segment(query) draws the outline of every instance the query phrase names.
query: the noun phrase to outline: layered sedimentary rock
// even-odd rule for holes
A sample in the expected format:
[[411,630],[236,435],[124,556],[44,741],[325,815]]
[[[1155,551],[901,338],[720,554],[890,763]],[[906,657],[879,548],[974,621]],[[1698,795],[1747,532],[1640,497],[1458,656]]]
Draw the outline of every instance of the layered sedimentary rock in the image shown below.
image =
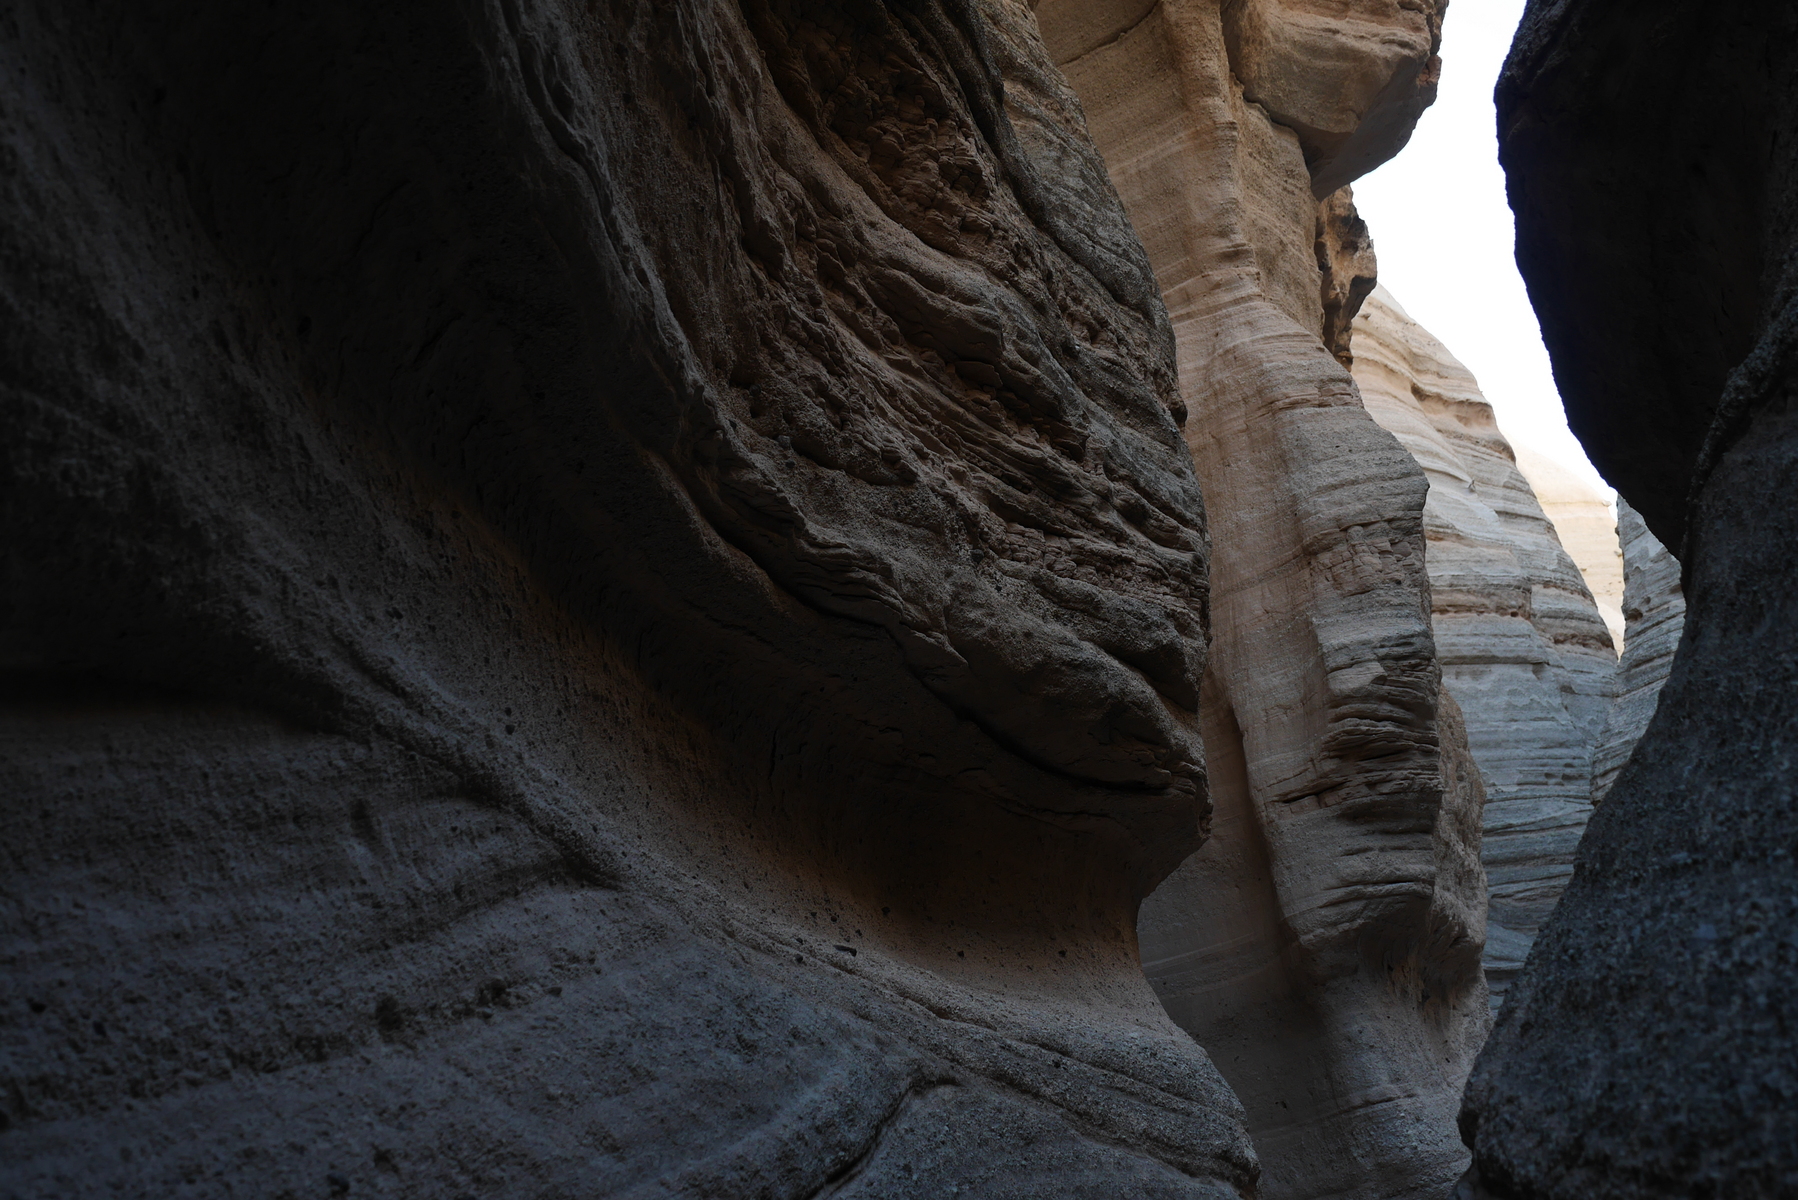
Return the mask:
[[1593,802],[1601,802],[1646,729],[1658,705],[1659,694],[1668,677],[1684,625],[1685,608],[1678,561],[1658,541],[1628,502],[1619,500],[1616,530],[1622,547],[1625,583],[1622,611],[1627,623],[1623,652],[1619,660],[1616,696],[1594,757]]
[[1554,526],[1559,541],[1580,572],[1611,635],[1614,651],[1620,654],[1626,625],[1623,615],[1624,564],[1617,517],[1611,500],[1595,485],[1576,475],[1563,465],[1525,445],[1513,445],[1517,466],[1529,485],[1543,511]]
[[1340,325],[1371,266],[1345,204],[1319,208],[1355,171],[1398,148],[1433,84],[1437,6],[1045,0],[1036,7],[1047,45],[1066,72],[1154,269],[1173,322],[1191,446],[1213,528],[1211,657],[1200,704],[1216,808],[1211,841],[1145,904],[1139,926],[1145,967],[1172,1015],[1208,1048],[1244,1103],[1262,1166],[1261,1197],[1442,1195],[1465,1160],[1450,1125],[1461,1082],[1488,1015],[1479,963],[1485,887],[1478,859],[1479,786],[1436,666],[1424,556],[1424,473],[1366,413],[1348,373],[1325,345],[1331,299]]
[[1798,10],[1735,0],[1701,7],[1665,0],[1545,0],[1530,4],[1498,89],[1501,149],[1517,224],[1518,252],[1573,427],[1599,469],[1682,564],[1686,617],[1678,652],[1648,728],[1592,818],[1568,888],[1515,985],[1470,1081],[1461,1124],[1476,1161],[1462,1194],[1524,1200],[1711,1196],[1784,1198],[1798,1191],[1798,628],[1798,140]]
[[[31,3],[10,7],[0,45],[0,397],[6,427],[0,910],[0,1192],[20,1195],[1235,1196],[1256,1174],[1239,1106],[1200,1048],[1168,1019],[1136,964],[1137,902],[1199,843],[1207,805],[1196,712],[1206,633],[1205,537],[1160,289],[1020,4],[659,0],[596,7],[545,0],[396,5]],[[1348,876],[1317,837],[1315,892],[1281,876],[1307,961],[1363,961],[1379,945],[1406,999],[1452,1042],[1455,975],[1435,944],[1468,940],[1467,883],[1439,884],[1440,773],[1415,517],[1388,519],[1422,492],[1394,447],[1372,485],[1345,478],[1304,511],[1305,563],[1282,585],[1282,631],[1315,620],[1341,661],[1308,660],[1321,760],[1293,762],[1283,839],[1358,819],[1382,841]],[[1293,452],[1366,423],[1314,345],[1329,393],[1287,424]],[[1234,370],[1279,376],[1301,330],[1233,351]],[[1410,562],[1389,587],[1359,567]],[[1342,764],[1385,757],[1371,782]]]
[[1354,375],[1370,414],[1401,441],[1430,479],[1425,515],[1434,630],[1445,684],[1459,705],[1486,791],[1482,855],[1491,888],[1484,965],[1495,1003],[1500,1000],[1571,875],[1574,850],[1589,818],[1594,757],[1610,708],[1616,666],[1607,631],[1578,567],[1564,548],[1470,372],[1381,289],[1363,306],[1354,324]]

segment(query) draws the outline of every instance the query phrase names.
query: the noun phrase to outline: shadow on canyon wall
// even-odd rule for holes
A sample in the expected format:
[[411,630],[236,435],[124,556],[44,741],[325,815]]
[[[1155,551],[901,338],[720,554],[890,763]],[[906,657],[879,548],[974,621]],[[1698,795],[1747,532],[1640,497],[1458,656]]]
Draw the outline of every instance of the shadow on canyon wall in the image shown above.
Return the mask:
[[[1400,148],[1431,99],[1443,5],[1436,0],[456,0],[247,8],[219,3],[23,2],[0,14],[0,1194],[857,1198],[1443,1196],[1469,1163],[1454,1122],[1487,1022],[1481,773],[1438,644],[1425,461],[1371,416],[1351,375],[1356,310],[1374,285],[1368,236],[1345,185]],[[1633,22],[1614,3],[1534,5],[1501,92],[1521,251],[1575,423],[1597,460],[1682,562],[1692,621],[1643,745],[1599,806],[1566,899],[1531,953],[1473,1077],[1459,1132],[1474,1150],[1463,1190],[1496,1196],[1767,1195],[1792,1187],[1791,65],[1746,8]],[[1648,77],[1690,52],[1706,71],[1741,58],[1723,100],[1755,116],[1707,144],[1701,105]]]

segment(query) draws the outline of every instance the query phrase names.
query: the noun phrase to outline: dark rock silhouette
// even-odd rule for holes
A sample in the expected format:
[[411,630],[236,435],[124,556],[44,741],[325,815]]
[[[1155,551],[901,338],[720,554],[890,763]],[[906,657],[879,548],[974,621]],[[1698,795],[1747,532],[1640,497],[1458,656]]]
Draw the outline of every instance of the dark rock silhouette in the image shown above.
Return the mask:
[[1462,1194],[1524,1200],[1623,1197],[1786,1197],[1798,1192],[1798,650],[1798,407],[1798,11],[1785,4],[1562,1],[1531,3],[1499,87],[1500,136],[1518,228],[1518,252],[1573,427],[1596,463],[1682,565],[1687,617],[1676,658],[1645,733],[1596,811],[1576,859],[1574,878],[1518,979],[1469,1084],[1461,1125],[1475,1160]]

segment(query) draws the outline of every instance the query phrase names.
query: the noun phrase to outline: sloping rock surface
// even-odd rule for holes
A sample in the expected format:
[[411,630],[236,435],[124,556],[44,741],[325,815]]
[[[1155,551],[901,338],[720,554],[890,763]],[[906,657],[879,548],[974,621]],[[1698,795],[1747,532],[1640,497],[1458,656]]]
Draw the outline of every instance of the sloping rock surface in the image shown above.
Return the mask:
[[1568,889],[1515,985],[1469,1084],[1461,1125],[1476,1160],[1462,1193],[1522,1200],[1715,1196],[1769,1198],[1798,1194],[1798,570],[1798,129],[1798,12],[1786,5],[1734,2],[1697,6],[1665,0],[1547,0],[1530,4],[1499,88],[1501,146],[1517,220],[1519,254],[1573,425],[1601,470],[1684,567],[1684,636],[1651,722],[1588,826]]
[[1480,791],[1451,702],[1441,690],[1424,563],[1424,473],[1368,414],[1347,371],[1327,347],[1327,297],[1346,323],[1373,263],[1346,196],[1318,209],[1363,147],[1401,145],[1440,32],[1437,6],[1163,3],[1045,0],[1036,7],[1046,41],[1074,87],[1131,219],[1141,233],[1173,322],[1190,445],[1212,521],[1213,649],[1199,700],[1215,805],[1212,840],[1145,903],[1139,925],[1144,965],[1171,1014],[1207,1048],[1243,1101],[1263,1169],[1262,1198],[1441,1196],[1463,1167],[1450,1116],[1489,1014],[1479,963],[1486,883],[1478,860]]
[[[1178,415],[1171,330],[1146,258],[1022,5],[784,0],[275,5],[59,2],[12,5],[0,22],[0,391],[6,544],[0,675],[0,1191],[10,1196],[451,1196],[1237,1197],[1256,1173],[1239,1106],[1203,1052],[1165,1016],[1135,962],[1138,901],[1198,844],[1207,803],[1196,710],[1206,633],[1206,529]],[[1428,864],[1431,805],[1400,800],[1400,857]],[[1403,770],[1424,788],[1435,763],[1422,693]]]
[[1380,288],[1363,306],[1354,326],[1354,375],[1370,414],[1401,441],[1430,479],[1424,514],[1435,634],[1445,682],[1466,720],[1469,746],[1486,787],[1482,855],[1491,888],[1483,966],[1496,1003],[1520,968],[1533,940],[1571,875],[1574,850],[1590,816],[1593,758],[1610,708],[1616,665],[1609,636],[1583,578],[1523,475],[1471,373]]

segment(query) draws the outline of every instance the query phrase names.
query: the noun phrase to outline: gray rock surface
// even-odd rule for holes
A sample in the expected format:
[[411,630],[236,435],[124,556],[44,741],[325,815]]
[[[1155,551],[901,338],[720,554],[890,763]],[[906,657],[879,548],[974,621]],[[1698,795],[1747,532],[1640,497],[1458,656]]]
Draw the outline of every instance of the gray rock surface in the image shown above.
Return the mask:
[[1594,756],[1610,712],[1617,665],[1606,628],[1581,573],[1537,500],[1473,375],[1380,288],[1363,306],[1354,326],[1354,375],[1369,412],[1410,451],[1431,481],[1424,512],[1435,635],[1446,688],[1453,694],[1466,721],[1470,749],[1485,785],[1482,855],[1490,888],[1484,967],[1496,1006],[1571,876],[1574,851],[1590,815]]
[[1627,623],[1623,652],[1619,659],[1617,693],[1594,757],[1593,803],[1602,802],[1656,712],[1659,695],[1669,675],[1684,626],[1685,608],[1678,560],[1661,545],[1627,501],[1619,501],[1617,529],[1624,556],[1624,616]]
[[54,2],[12,4],[0,18],[0,516],[8,531],[0,628],[0,1194],[178,1196],[1239,1197],[1256,1176],[1240,1107],[1201,1049],[1168,1019],[1136,964],[1138,901],[1198,844],[1207,807],[1196,710],[1206,631],[1206,529],[1178,414],[1171,332],[1149,265],[1020,4],[497,0],[424,5]]
[[1697,6],[1666,0],[1543,0],[1530,4],[1498,90],[1501,148],[1517,220],[1518,252],[1573,426],[1601,470],[1683,565],[1686,618],[1681,644],[1651,722],[1588,826],[1571,882],[1510,995],[1469,1083],[1461,1123],[1475,1160],[1461,1194],[1519,1200],[1704,1197],[1756,1200],[1798,1194],[1798,584],[1798,9],[1737,1]]
[[1144,966],[1171,1014],[1208,1049],[1244,1103],[1263,1170],[1260,1197],[1440,1197],[1467,1161],[1452,1127],[1461,1084],[1490,1016],[1479,963],[1486,883],[1479,862],[1480,786],[1436,661],[1424,560],[1424,473],[1368,414],[1346,369],[1331,352],[1373,265],[1346,195],[1318,207],[1359,147],[1401,145],[1440,30],[1437,6],[1044,0],[1036,8],[1047,44],[1068,75],[1156,274],[1174,325],[1190,447],[1206,494],[1213,535],[1212,651],[1199,702],[1216,806],[1211,840],[1144,904],[1139,924]]

